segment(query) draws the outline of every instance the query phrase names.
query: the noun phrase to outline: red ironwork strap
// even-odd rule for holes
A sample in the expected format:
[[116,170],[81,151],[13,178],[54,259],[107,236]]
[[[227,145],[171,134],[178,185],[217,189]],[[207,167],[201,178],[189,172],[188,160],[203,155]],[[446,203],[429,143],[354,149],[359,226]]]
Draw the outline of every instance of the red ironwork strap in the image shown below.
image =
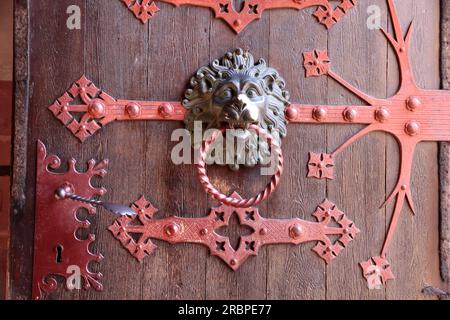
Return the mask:
[[[351,9],[358,3],[358,0],[340,0],[340,3],[334,9],[329,0],[246,0],[242,9],[238,12],[234,6],[233,0],[159,0],[157,1],[169,3],[177,7],[185,5],[209,8],[214,11],[216,18],[225,21],[237,34],[243,30],[252,22],[261,18],[264,11],[270,9],[282,9],[280,8],[302,10],[311,7],[318,7],[313,15],[317,18],[318,22],[322,24],[328,29],[335,24]],[[160,9],[156,4],[157,0],[121,0],[126,6],[142,23],[146,23],[155,16]]]
[[[307,221],[299,219],[266,219],[260,216],[258,209],[253,207],[239,208],[233,206],[223,205],[212,209],[206,217],[198,218],[192,218],[170,217],[162,219],[155,219],[154,216],[157,211],[143,196],[131,206],[136,211],[137,215],[133,217],[124,216],[117,219],[109,228],[116,239],[140,262],[154,251],[156,247],[150,240],[154,239],[166,241],[173,244],[180,243],[193,243],[203,245],[210,249],[210,254],[219,257],[232,269],[236,271],[250,256],[257,255],[262,246],[272,244],[293,244],[298,245],[305,242],[318,241],[312,250],[328,263],[335,259],[339,254],[354,238],[360,231],[350,219],[331,202],[327,200],[320,204],[313,214],[318,222]],[[250,235],[240,236],[238,248],[233,248],[228,237],[221,235],[215,231],[228,225],[232,214],[237,214],[240,224],[250,227],[253,231]],[[230,196],[234,199],[241,199],[240,195],[235,193]]]

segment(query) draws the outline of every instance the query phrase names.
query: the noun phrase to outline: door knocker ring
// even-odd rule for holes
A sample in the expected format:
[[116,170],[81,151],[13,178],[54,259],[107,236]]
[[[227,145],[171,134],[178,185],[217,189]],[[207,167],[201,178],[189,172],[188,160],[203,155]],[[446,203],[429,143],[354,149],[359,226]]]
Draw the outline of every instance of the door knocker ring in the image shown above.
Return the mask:
[[253,130],[263,139],[267,141],[271,148],[272,153],[275,153],[277,157],[276,172],[272,177],[270,181],[260,193],[253,197],[248,199],[244,199],[226,196],[211,184],[206,172],[206,160],[208,149],[222,134],[226,132],[225,128],[214,131],[207,139],[203,141],[199,154],[199,160],[197,166],[197,176],[206,193],[218,201],[225,205],[232,206],[238,208],[247,208],[258,204],[265,200],[276,190],[283,172],[283,168],[284,162],[281,147],[271,134],[257,125],[250,125],[249,129]]

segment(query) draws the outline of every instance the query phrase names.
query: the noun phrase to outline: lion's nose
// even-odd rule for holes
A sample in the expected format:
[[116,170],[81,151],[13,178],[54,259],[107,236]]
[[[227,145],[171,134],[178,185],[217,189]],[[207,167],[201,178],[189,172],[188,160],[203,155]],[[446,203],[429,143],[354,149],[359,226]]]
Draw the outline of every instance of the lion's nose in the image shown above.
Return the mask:
[[246,108],[242,111],[241,115],[241,119],[245,122],[249,122],[253,123],[257,121],[258,120],[257,111],[252,108]]
[[245,110],[244,109],[250,102],[248,98],[245,94],[239,94],[237,98],[237,103],[241,110]]

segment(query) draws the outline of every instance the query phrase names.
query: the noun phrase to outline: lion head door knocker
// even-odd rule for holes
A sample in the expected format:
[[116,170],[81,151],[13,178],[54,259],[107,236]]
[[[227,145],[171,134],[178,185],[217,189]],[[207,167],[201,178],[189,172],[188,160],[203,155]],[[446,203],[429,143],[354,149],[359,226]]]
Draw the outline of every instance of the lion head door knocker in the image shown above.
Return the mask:
[[[171,243],[194,243],[204,245],[210,250],[210,254],[220,258],[234,271],[238,270],[249,257],[257,255],[260,248],[265,245],[284,244],[299,244],[313,241],[317,242],[312,250],[328,263],[335,259],[360,231],[351,220],[330,201],[326,199],[317,208],[313,214],[318,222],[307,221],[299,219],[267,219],[262,217],[255,206],[266,200],[278,187],[283,171],[284,162],[281,147],[281,139],[286,136],[285,108],[289,105],[289,95],[285,88],[285,83],[276,70],[267,66],[266,62],[261,59],[256,62],[251,54],[241,49],[237,49],[212,62],[210,66],[200,68],[190,82],[182,105],[187,109],[185,120],[186,127],[195,135],[195,130],[199,128],[202,138],[197,146],[199,151],[196,167],[198,179],[206,193],[220,203],[219,207],[212,208],[206,217],[198,218],[171,217],[162,219],[154,219],[157,209],[143,197],[131,205],[136,215],[126,215],[117,219],[109,228],[115,238],[140,262],[157,248],[153,243],[154,239],[167,241]],[[236,192],[226,196],[211,183],[207,174],[206,165],[216,142],[232,129],[232,138],[219,147],[226,153],[230,152],[226,144],[235,139],[242,142],[245,146],[242,153],[236,152],[229,165],[233,169],[238,169],[240,164],[252,166],[262,163],[264,157],[275,157],[274,173],[264,189],[251,198],[243,198]],[[237,248],[232,246],[228,237],[221,236],[216,230],[228,226],[232,215],[237,215],[240,224],[253,230],[251,234],[241,237]],[[223,163],[211,161],[209,163],[222,165]],[[234,143],[231,152],[236,151]]]
[[[268,66],[265,60],[261,59],[255,62],[253,55],[241,49],[237,49],[232,52],[228,52],[220,59],[214,60],[209,66],[205,66],[199,69],[191,80],[183,101],[183,106],[188,110],[185,119],[186,128],[190,131],[193,137],[200,124],[202,132],[211,129],[229,129],[224,147],[223,157],[214,157],[214,159],[208,159],[210,163],[222,164],[226,162],[232,169],[238,169],[240,164],[251,167],[266,160],[270,156],[268,144],[264,142],[258,143],[258,133],[254,130],[250,130],[253,125],[271,133],[277,144],[281,144],[281,139],[285,137],[287,133],[285,114],[285,109],[289,104],[289,93],[285,89],[285,81],[276,70]],[[193,140],[194,147],[199,148],[200,139]],[[238,151],[240,145],[243,152]],[[231,142],[233,147],[229,148]],[[230,164],[227,160],[231,160]]]

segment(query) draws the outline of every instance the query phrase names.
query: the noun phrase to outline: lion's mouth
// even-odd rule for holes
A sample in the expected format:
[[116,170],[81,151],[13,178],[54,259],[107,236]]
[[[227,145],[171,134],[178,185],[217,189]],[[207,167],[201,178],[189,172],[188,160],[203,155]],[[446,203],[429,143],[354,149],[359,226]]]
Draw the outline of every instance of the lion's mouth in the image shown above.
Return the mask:
[[227,129],[227,133],[231,134],[234,137],[244,140],[249,138],[254,132],[251,128],[252,125],[258,125],[258,123],[256,122],[247,122],[231,121],[229,122],[225,122],[221,123],[221,127]]
[[260,124],[256,121],[234,121],[226,119],[226,120],[221,122],[220,125],[221,128],[240,130],[249,130],[252,125],[258,125]]

